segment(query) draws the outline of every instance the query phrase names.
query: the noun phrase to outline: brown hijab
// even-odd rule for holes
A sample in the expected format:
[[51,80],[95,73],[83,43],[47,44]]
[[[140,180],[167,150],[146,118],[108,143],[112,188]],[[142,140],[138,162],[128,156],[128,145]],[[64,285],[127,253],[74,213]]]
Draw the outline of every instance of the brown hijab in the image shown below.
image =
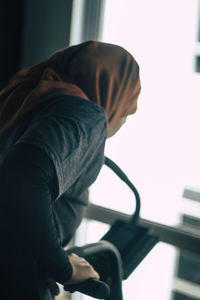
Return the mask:
[[[121,47],[114,45],[101,42],[91,41],[61,50],[57,52],[48,59],[32,67],[19,71],[10,81],[7,87],[0,92],[0,136],[24,117],[38,105],[49,97],[39,97],[42,95],[53,92],[60,93],[65,93],[91,100],[104,108],[108,118],[109,126],[113,126],[119,119],[134,113],[137,108],[137,99],[140,91],[139,67],[131,54]],[[51,68],[60,76],[61,80],[55,81],[49,81],[43,78],[44,71],[48,68]]]

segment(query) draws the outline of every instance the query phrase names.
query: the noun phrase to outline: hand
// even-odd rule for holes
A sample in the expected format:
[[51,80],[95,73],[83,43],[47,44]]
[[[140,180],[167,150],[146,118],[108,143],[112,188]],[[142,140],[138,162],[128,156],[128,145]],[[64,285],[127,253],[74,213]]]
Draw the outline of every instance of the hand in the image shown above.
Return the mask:
[[90,278],[97,279],[97,280],[100,278],[99,275],[89,263],[88,261],[83,258],[76,255],[76,254],[73,253],[68,256],[70,262],[72,266],[73,271],[72,276],[65,284],[77,284]]

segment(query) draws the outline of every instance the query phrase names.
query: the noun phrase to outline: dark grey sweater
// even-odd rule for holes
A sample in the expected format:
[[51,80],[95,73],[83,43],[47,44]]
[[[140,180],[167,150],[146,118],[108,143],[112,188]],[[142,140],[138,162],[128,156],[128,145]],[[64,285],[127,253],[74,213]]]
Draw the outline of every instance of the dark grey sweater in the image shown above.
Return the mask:
[[[77,97],[62,95],[49,94],[46,102],[42,104],[17,126],[8,133],[0,142],[0,187],[1,197],[0,201],[1,209],[0,227],[3,243],[0,261],[2,269],[1,277],[10,277],[6,267],[10,262],[11,248],[14,243],[17,249],[12,261],[11,268],[13,276],[12,285],[16,285],[26,286],[27,291],[24,295],[29,296],[29,290],[35,289],[30,282],[35,277],[51,276],[58,282],[63,283],[70,278],[72,270],[63,248],[69,241],[83,218],[88,201],[87,192],[88,187],[94,182],[104,162],[104,148],[107,135],[107,120],[104,109],[93,103]],[[40,297],[35,294],[34,299],[48,299],[43,282],[43,294],[41,280],[37,286]],[[35,271],[31,273],[30,261],[37,266],[37,273],[43,273],[36,276]]]

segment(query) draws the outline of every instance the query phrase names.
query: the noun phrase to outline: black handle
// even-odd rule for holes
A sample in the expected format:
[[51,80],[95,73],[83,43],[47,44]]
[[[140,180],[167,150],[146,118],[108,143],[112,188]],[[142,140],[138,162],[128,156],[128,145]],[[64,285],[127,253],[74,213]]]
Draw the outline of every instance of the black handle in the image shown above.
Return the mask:
[[77,291],[81,293],[85,294],[91,297],[99,299],[105,299],[109,297],[110,293],[110,289],[108,285],[104,282],[99,280],[93,279],[89,279],[79,284],[65,285],[64,288],[65,290],[71,292]]

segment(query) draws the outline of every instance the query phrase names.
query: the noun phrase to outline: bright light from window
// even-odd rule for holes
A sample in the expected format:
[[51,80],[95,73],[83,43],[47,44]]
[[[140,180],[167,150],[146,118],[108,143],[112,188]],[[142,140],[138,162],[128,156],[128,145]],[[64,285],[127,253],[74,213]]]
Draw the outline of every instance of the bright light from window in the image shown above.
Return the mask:
[[[106,150],[106,155],[119,164],[140,192],[142,202],[141,217],[174,226],[178,223],[183,201],[182,196],[185,186],[200,187],[200,161],[199,157],[200,149],[199,136],[200,120],[199,116],[200,106],[200,75],[194,72],[194,58],[198,47],[197,42],[198,0],[191,1],[187,0],[107,0],[106,4],[103,35],[103,41],[120,45],[131,52],[140,65],[141,74],[142,90],[139,100],[139,107],[137,113],[133,116],[129,117],[127,122],[115,136],[107,141]],[[124,284],[124,300],[139,299],[169,300],[174,271],[175,248],[159,243]],[[91,201],[97,204],[131,214],[134,210],[134,199],[128,189],[104,166],[98,180],[91,189],[90,195]]]
[[[200,163],[199,155],[200,151],[199,135],[200,121],[199,115],[200,107],[200,92],[199,85],[200,77],[194,71],[195,42],[197,37],[197,23],[198,1],[178,0],[153,0],[149,1],[143,0],[107,0],[106,5],[103,35],[103,41],[118,44],[130,51],[139,63],[141,72],[142,90],[139,100],[139,107],[136,114],[128,118],[127,122],[117,135],[107,141],[106,154],[119,164],[136,186],[141,194],[142,204],[141,213],[143,217],[172,225],[177,223],[181,205],[183,189],[187,185],[199,187]],[[120,192],[122,188],[118,183],[111,187],[112,176],[104,169],[98,181],[91,190],[91,200],[101,205],[112,207],[126,212],[130,211],[133,201],[124,189]]]

